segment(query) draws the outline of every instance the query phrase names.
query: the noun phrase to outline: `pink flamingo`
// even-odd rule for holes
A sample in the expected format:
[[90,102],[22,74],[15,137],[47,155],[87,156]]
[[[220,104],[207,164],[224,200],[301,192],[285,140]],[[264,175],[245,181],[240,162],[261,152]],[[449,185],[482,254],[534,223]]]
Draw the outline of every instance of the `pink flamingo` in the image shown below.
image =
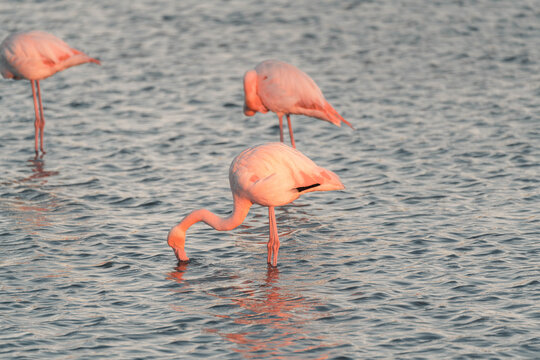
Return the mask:
[[233,213],[224,219],[205,209],[195,210],[185,217],[179,224],[172,228],[168,235],[168,245],[172,247],[178,260],[183,261],[189,260],[185,251],[185,240],[187,228],[201,220],[218,231],[226,231],[234,229],[242,223],[254,203],[268,207],[269,219],[269,240],[267,245],[268,253],[267,262],[277,266],[278,249],[280,245],[274,211],[274,207],[288,204],[295,200],[301,195],[308,192],[317,191],[342,190],[344,186],[336,174],[319,166],[300,152],[282,143],[270,143],[246,149],[233,160],[229,170],[229,182],[233,196],[234,206]]
[[[99,60],[90,57],[79,51],[68,46],[65,42],[51,34],[40,31],[30,31],[32,32],[10,34],[0,45],[0,72],[4,78],[19,80],[26,79],[31,81],[35,113],[35,146],[36,156],[38,152],[38,133],[40,138],[40,148],[43,154],[43,135],[45,123],[39,81],[48,77],[60,71],[76,65],[91,62],[100,64]],[[36,96],[36,86],[37,88],[37,99]]]
[[317,118],[341,126],[342,121],[352,128],[351,124],[347,121],[327,102],[318,86],[309,76],[291,64],[275,60],[266,60],[257,65],[254,70],[247,71],[244,76],[244,93],[245,97],[244,112],[245,116],[252,116],[257,112],[266,113],[270,110],[278,115],[280,130],[280,141],[284,142],[282,117],[286,114],[292,147],[296,148],[289,114],[298,114]]

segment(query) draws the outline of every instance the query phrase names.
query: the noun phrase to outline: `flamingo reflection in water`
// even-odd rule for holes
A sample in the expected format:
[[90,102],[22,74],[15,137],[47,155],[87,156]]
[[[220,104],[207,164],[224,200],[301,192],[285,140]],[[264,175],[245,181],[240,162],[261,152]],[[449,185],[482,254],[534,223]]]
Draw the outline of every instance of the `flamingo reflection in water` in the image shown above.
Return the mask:
[[[318,337],[310,333],[311,323],[318,318],[327,316],[327,312],[320,312],[314,309],[321,304],[314,300],[307,299],[300,294],[286,289],[280,285],[278,268],[268,265],[266,274],[258,279],[242,280],[239,275],[232,276],[235,284],[228,291],[231,295],[218,294],[205,290],[201,290],[210,296],[218,299],[224,304],[231,303],[237,306],[233,311],[229,306],[225,313],[216,313],[221,307],[214,307],[206,310],[212,315],[220,319],[218,327],[203,329],[208,333],[216,334],[234,345],[233,350],[241,354],[245,358],[303,359],[306,353],[314,354],[319,353],[317,359],[324,359],[330,357],[324,348],[330,348],[337,344],[330,342],[322,336]],[[207,283],[198,281],[189,282],[185,276],[191,263],[179,262],[176,271],[169,273],[167,278],[178,282],[183,285],[179,292],[188,291],[186,287],[190,287],[190,291],[194,291],[193,285]],[[183,303],[172,308],[181,312],[192,311]],[[294,352],[298,354],[297,358],[290,354]],[[321,348],[320,353],[315,349]],[[196,311],[201,312],[200,307]]]
[[[279,269],[269,265],[263,286],[258,282],[252,282],[253,288],[236,288],[243,296],[222,297],[218,295],[214,296],[231,301],[243,310],[233,315],[215,315],[221,318],[231,319],[236,324],[243,325],[244,331],[234,332],[222,331],[218,329],[206,329],[207,332],[215,333],[237,346],[234,350],[242,354],[244,358],[304,359],[304,355],[308,352],[313,356],[315,349],[334,346],[321,337],[318,339],[310,333],[308,324],[317,318],[329,314],[316,312],[316,317],[314,308],[321,304],[315,301],[307,299],[300,294],[291,292],[280,286],[279,277]],[[302,349],[301,343],[313,344],[315,340],[318,344],[314,346],[307,346]],[[327,359],[329,354],[320,354],[316,359]],[[291,355],[291,349],[298,354],[297,358]]]
[[166,278],[168,280],[173,280],[179,283],[184,283],[184,274],[187,270],[188,266],[188,262],[178,262],[178,264],[175,269],[177,271],[170,272]]
[[[31,164],[29,165],[33,173],[32,175],[21,180],[22,181],[28,181],[38,179],[42,179],[46,178],[50,176],[58,175],[60,173],[57,171],[49,171],[45,170],[45,164],[44,160],[35,158],[27,161]],[[47,180],[43,180],[43,184],[47,182]]]
[[[47,196],[37,202],[23,197],[18,198],[11,202],[7,202],[9,209],[7,213],[12,215],[22,228],[28,230],[30,234],[36,234],[40,227],[51,226],[50,214],[56,210],[59,206],[56,195],[52,192],[48,192]],[[58,171],[45,170],[45,161],[38,159],[27,160],[32,174],[21,179],[17,179],[4,183],[7,184],[12,183],[22,185],[31,189],[35,188],[41,190],[43,185],[47,183],[47,177],[58,175]]]

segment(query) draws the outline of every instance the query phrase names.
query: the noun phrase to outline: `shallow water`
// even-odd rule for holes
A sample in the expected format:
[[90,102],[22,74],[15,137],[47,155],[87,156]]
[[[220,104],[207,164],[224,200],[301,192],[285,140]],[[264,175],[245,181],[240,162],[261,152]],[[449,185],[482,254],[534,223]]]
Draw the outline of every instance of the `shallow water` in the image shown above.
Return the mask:
[[[45,146],[48,154],[34,160],[31,91],[28,82],[0,81],[0,215],[0,310],[0,357],[5,358],[195,358],[244,359],[535,358],[540,352],[539,222],[540,140],[540,8],[535,1],[345,1],[341,2],[231,1],[204,3],[196,1],[60,1],[53,2],[15,1],[0,3],[1,38],[16,30],[42,29],[56,34],[75,47],[101,59],[103,66],[83,65],[58,74],[42,82],[46,120]],[[298,148],[322,166],[337,172],[348,189],[342,192],[312,193],[276,211],[281,246],[277,269],[266,266],[267,210],[255,205],[242,226],[231,232],[218,232],[199,224],[188,232],[187,251],[191,263],[178,265],[166,242],[167,231],[193,209],[205,207],[221,215],[230,212],[232,203],[227,177],[229,162],[246,146],[278,140],[277,118],[272,114],[243,117],[242,73],[269,57],[291,62],[312,76],[335,107],[357,130],[299,116],[292,116]]]

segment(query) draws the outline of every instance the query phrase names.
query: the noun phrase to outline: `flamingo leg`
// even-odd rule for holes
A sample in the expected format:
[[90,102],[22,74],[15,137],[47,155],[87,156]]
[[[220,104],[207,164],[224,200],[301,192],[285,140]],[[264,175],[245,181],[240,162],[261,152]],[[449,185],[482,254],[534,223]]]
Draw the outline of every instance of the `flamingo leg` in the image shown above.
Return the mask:
[[[272,236],[271,233],[267,244],[267,263],[270,264],[271,264],[272,250],[273,240],[271,236]],[[271,226],[270,227],[271,229]]]
[[267,245],[268,251],[268,255],[267,262],[271,264],[275,267],[277,266],[277,261],[279,249],[280,244],[277,230],[277,226],[276,222],[275,217],[274,207],[270,206],[269,209],[269,240]]
[[271,265],[272,253],[272,248],[274,240],[273,235],[272,216],[272,207],[268,207],[269,219],[269,239],[267,245],[267,263]]
[[31,80],[31,84],[33,97],[35,114],[35,121],[34,125],[35,129],[35,147],[36,157],[38,154],[38,138],[40,123],[40,119],[38,105],[38,101],[37,101],[35,85],[34,80]]
[[283,128],[283,121],[282,116],[284,115],[278,114],[279,123],[280,131],[280,142],[284,143]]
[[40,117],[40,148],[43,154],[45,154],[45,152],[43,146],[44,140],[43,142],[44,132],[44,128],[45,124],[43,107],[40,87],[39,80],[36,80],[38,99],[39,103]]
[[291,141],[291,144],[293,148],[296,148],[293,134],[293,130],[291,124],[290,116],[289,114],[285,115],[287,116],[288,127]]

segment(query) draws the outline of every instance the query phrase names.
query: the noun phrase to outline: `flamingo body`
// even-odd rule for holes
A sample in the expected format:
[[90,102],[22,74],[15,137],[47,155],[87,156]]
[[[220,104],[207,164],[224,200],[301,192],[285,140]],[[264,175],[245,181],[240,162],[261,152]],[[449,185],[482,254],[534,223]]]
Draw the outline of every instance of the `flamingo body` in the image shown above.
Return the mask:
[[352,128],[351,124],[347,121],[327,102],[318,86],[308,75],[292,65],[278,60],[266,60],[257,65],[254,70],[249,70],[244,76],[244,94],[245,98],[244,111],[245,116],[252,116],[257,112],[265,113],[271,111],[277,114],[280,124],[280,138],[283,143],[282,116],[287,116],[291,141],[294,147],[294,139],[290,121],[290,114],[299,114],[324,120],[339,126],[344,122]]
[[80,51],[70,47],[62,40],[51,34],[40,31],[30,31],[32,32],[10,34],[0,45],[0,72],[4,78],[19,80],[25,79],[31,81],[36,117],[35,126],[36,130],[35,141],[36,155],[38,151],[37,141],[39,132],[41,140],[41,151],[43,152],[43,142],[44,118],[39,81],[67,68],[77,65],[90,62],[100,64],[99,60],[90,57]]
[[[229,181],[232,192],[238,194],[254,203],[267,207],[274,206],[283,206],[299,198],[301,194],[313,191],[338,190],[344,188],[336,174],[323,168],[317,166],[314,162],[299,151],[281,143],[270,143],[265,145],[256,146],[245,150],[232,161],[229,172]],[[317,186],[309,187],[317,183]],[[307,189],[301,191],[297,189]]]
[[0,71],[4,78],[35,80],[41,80],[50,76],[57,72],[79,64],[91,62],[100,64],[99,60],[92,58],[77,50],[70,47],[62,40],[51,34],[40,31],[33,31],[25,33],[17,33],[9,35],[0,46]]
[[232,161],[229,171],[229,180],[234,202],[234,211],[228,218],[222,218],[204,209],[193,211],[171,230],[168,236],[168,243],[173,249],[179,261],[187,261],[188,257],[185,253],[185,233],[190,226],[199,221],[203,221],[217,230],[230,230],[235,228],[243,222],[253,204],[258,204],[269,208],[270,235],[268,245],[268,262],[276,267],[279,242],[274,212],[274,207],[287,204],[295,200],[304,193],[315,191],[342,190],[344,186],[336,174],[317,165],[311,160],[297,150],[281,143],[270,143],[246,149]]

